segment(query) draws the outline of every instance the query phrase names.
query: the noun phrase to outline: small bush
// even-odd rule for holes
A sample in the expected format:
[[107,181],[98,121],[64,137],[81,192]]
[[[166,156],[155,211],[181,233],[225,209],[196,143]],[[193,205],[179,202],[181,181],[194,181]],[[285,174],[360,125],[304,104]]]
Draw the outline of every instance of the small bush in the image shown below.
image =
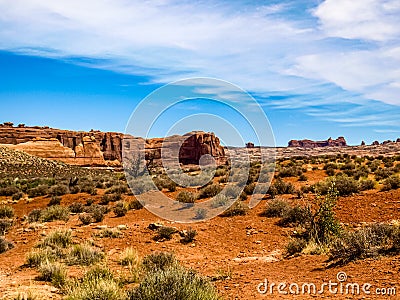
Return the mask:
[[77,281],[68,289],[66,300],[91,300],[95,299],[102,300],[126,300],[126,295],[119,283],[108,269],[104,269],[100,267],[95,267],[87,272],[81,281]]
[[128,192],[128,186],[126,185],[116,185],[109,188],[104,192],[107,194],[123,194]]
[[13,243],[8,241],[3,237],[0,236],[0,254],[5,252],[13,248],[14,248],[14,244]]
[[307,244],[305,240],[301,238],[294,238],[290,240],[286,247],[286,254],[290,256],[301,252],[305,248]]
[[194,203],[195,201],[195,195],[192,193],[188,191],[182,191],[177,195],[176,200],[183,203]]
[[122,235],[121,231],[115,228],[104,228],[106,229],[102,229],[96,236],[100,238],[118,238]]
[[17,201],[21,199],[24,195],[22,192],[18,192],[12,195],[12,200]]
[[104,208],[100,206],[96,205],[92,205],[90,210],[89,210],[94,220],[94,222],[102,222],[104,219],[105,215],[107,212],[107,208]]
[[0,236],[3,235],[5,235],[8,230],[12,227],[13,223],[14,222],[10,219],[0,219]]
[[59,247],[61,248],[65,248],[71,245],[72,243],[72,234],[70,230],[56,230],[51,232],[50,232],[38,246],[42,248],[48,247],[53,248]]
[[215,289],[208,279],[202,277],[191,270],[188,270],[182,267],[177,266],[177,267],[168,269],[161,272],[148,273],[138,287],[133,289],[129,294],[129,300],[150,300],[159,299],[172,300],[176,299],[195,300],[217,300],[219,298]]
[[221,192],[221,187],[217,184],[212,184],[200,189],[199,198],[208,198],[216,196],[217,194]]
[[247,195],[252,195],[255,189],[256,185],[254,182],[252,183],[251,183],[245,186],[243,190],[243,192]]
[[158,228],[157,233],[157,235],[153,239],[158,241],[161,240],[170,240],[172,237],[177,231],[177,229],[173,227],[163,226],[162,226]]
[[309,210],[300,206],[297,205],[293,207],[284,211],[282,217],[278,222],[278,225],[283,226],[292,226],[305,224],[310,221],[311,217],[311,214]]
[[271,186],[268,192],[272,196],[271,192],[277,194],[275,195],[288,194],[292,194],[295,192],[295,188],[294,187],[291,183],[287,183],[282,180],[283,179],[278,178]]
[[31,198],[42,196],[43,196],[47,195],[48,191],[48,186],[46,185],[40,185],[38,186],[27,190],[28,197],[29,196]]
[[223,216],[228,217],[242,215],[246,215],[248,210],[248,206],[244,203],[241,201],[236,200],[222,215]]
[[122,199],[122,198],[121,194],[104,194],[100,202],[100,204],[105,205],[109,204],[109,202],[116,202]]
[[61,201],[61,197],[56,196],[52,196],[50,202],[49,200],[48,206],[60,205]]
[[147,273],[153,273],[159,271],[164,271],[168,269],[177,265],[178,261],[173,253],[167,252],[155,252],[148,255],[143,258],[142,264]]
[[69,206],[69,210],[73,213],[82,213],[84,210],[84,205],[82,203],[76,202],[74,203]]
[[286,210],[290,209],[290,207],[287,201],[282,200],[278,199],[274,199],[274,200],[268,202],[268,203],[264,212],[263,213],[264,216],[269,217],[282,217]]
[[81,190],[79,186],[73,186],[69,188],[69,193],[72,194],[77,194],[81,192]]
[[6,187],[0,188],[0,196],[12,196],[12,195],[17,193],[21,191],[15,186],[8,186]]
[[48,192],[50,195],[55,196],[61,196],[69,193],[70,192],[68,186],[59,184],[60,185],[55,185],[51,187],[50,188]]
[[201,220],[206,218],[207,214],[207,210],[204,208],[199,208],[197,209],[196,209],[194,218],[198,220]]
[[28,222],[32,223],[35,222],[39,222],[41,218],[42,212],[42,210],[40,209],[33,209],[28,215]]
[[211,204],[212,208],[216,208],[220,207],[225,206],[229,203],[229,200],[227,196],[223,194],[217,194],[213,199]]
[[359,187],[360,191],[362,191],[371,190],[375,188],[375,183],[377,183],[373,180],[369,179],[364,179],[366,180],[361,180],[359,183]]
[[393,175],[384,180],[383,184],[382,191],[385,191],[392,190],[400,188],[400,177],[396,175]]
[[41,213],[40,220],[44,222],[50,222],[55,220],[59,220],[68,221],[70,213],[68,209],[68,208],[59,205],[55,205],[53,206],[47,207],[47,208],[41,211]]
[[80,189],[82,193],[86,193],[91,195],[93,196],[97,194],[97,191],[95,186],[91,185],[82,185],[81,184]]
[[14,209],[12,207],[4,205],[0,206],[0,218],[13,218],[14,216]]
[[370,257],[374,257],[382,253],[393,251],[398,252],[400,249],[398,249],[397,238],[399,231],[399,229],[389,225],[383,224],[375,224],[344,235],[333,242],[331,246],[329,260],[336,265],[342,265],[355,260]]
[[67,279],[67,273],[66,269],[62,264],[55,262],[46,262],[42,264],[41,264],[39,268],[39,272],[40,274],[37,279],[50,282],[55,286],[58,287],[62,287],[65,283]]
[[26,265],[30,267],[37,267],[46,262],[52,262],[56,260],[58,256],[56,251],[50,248],[46,247],[47,248],[36,249],[26,254]]
[[122,217],[125,216],[128,211],[127,205],[123,202],[121,201],[116,204],[113,210],[114,214],[118,217]]
[[97,249],[89,245],[85,244],[77,244],[79,245],[74,245],[70,252],[69,252],[67,257],[67,261],[69,265],[90,265],[96,263],[100,261],[104,258],[104,253]]
[[139,267],[140,263],[140,259],[137,251],[134,249],[130,247],[128,248],[126,248],[121,254],[119,260],[119,264],[121,264],[123,266]]
[[190,243],[192,243],[194,241],[196,234],[197,236],[197,231],[191,228],[190,228],[186,231],[184,231],[180,232],[181,238],[182,236],[181,243],[185,244]]
[[143,205],[136,199],[133,200],[128,203],[128,206],[129,210],[135,209],[133,210],[138,210],[143,208]]
[[84,213],[80,214],[78,219],[79,219],[80,222],[84,225],[90,225],[88,224],[92,223],[93,219],[92,215],[87,213]]

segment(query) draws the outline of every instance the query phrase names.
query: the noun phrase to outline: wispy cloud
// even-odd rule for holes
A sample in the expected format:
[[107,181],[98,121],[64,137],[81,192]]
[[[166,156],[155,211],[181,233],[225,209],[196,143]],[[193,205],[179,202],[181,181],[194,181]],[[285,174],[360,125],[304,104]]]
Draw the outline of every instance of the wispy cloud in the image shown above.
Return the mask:
[[[210,76],[230,81],[254,93],[266,97],[276,95],[287,96],[269,99],[269,105],[281,108],[300,108],[337,103],[357,103],[367,107],[370,99],[394,105],[400,105],[400,30],[398,24],[400,16],[400,3],[396,0],[325,0],[310,10],[301,9],[292,1],[276,1],[270,5],[241,5],[234,1],[178,1],[170,0],[148,1],[109,0],[65,1],[41,0],[0,0],[0,49],[40,56],[66,59],[82,65],[113,70],[117,72],[136,74],[149,76],[151,82],[164,83],[190,76]],[[203,93],[222,93],[225,91],[202,88]],[[346,117],[340,121],[346,123]]]

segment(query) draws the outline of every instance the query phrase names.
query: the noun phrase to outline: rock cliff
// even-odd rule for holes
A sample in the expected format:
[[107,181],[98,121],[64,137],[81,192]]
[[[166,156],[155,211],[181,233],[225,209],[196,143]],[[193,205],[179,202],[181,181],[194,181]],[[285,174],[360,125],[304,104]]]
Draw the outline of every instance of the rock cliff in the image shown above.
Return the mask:
[[306,139],[302,140],[293,140],[289,141],[288,146],[289,147],[311,148],[326,147],[343,147],[347,146],[347,143],[344,137],[339,137],[336,139],[329,138],[328,140],[322,141],[314,141]]
[[[63,130],[46,127],[27,127],[23,124],[19,124],[16,128],[11,122],[0,124],[0,143],[16,150],[20,150],[32,155],[50,159],[62,161],[69,164],[91,166],[120,166],[122,159],[122,145],[125,134],[113,132],[103,132],[92,130],[88,132]],[[146,158],[156,164],[160,164],[161,152],[162,148],[173,148],[178,146],[179,162],[185,164],[198,164],[201,156],[205,154],[211,155],[218,164],[224,162],[225,152],[218,139],[213,133],[197,132],[193,132],[182,136],[167,137],[166,139],[158,138],[146,140]]]

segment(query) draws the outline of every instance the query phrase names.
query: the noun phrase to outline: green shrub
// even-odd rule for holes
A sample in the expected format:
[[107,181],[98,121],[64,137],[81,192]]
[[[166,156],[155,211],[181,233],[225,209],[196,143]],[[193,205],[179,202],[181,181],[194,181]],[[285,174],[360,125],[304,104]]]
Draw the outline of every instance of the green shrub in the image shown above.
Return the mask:
[[51,262],[55,261],[58,257],[58,252],[48,247],[37,249],[36,249],[27,253],[26,256],[26,265],[30,267],[37,267],[46,262]]
[[142,264],[146,272],[151,273],[153,273],[159,271],[164,271],[168,269],[169,268],[174,267],[178,265],[178,261],[173,253],[167,252],[155,252],[148,255],[143,258]]
[[100,202],[100,204],[105,205],[109,204],[109,202],[116,202],[122,199],[122,198],[121,194],[104,194]]
[[73,203],[69,206],[69,210],[73,213],[82,213],[84,210],[84,205],[82,203],[76,202],[74,203]]
[[59,220],[68,221],[70,213],[68,209],[68,208],[59,205],[56,205],[48,207],[47,208],[41,211],[40,220],[44,222],[50,222],[55,220]]
[[56,196],[52,196],[50,202],[49,200],[48,206],[60,205],[61,201],[61,197]]
[[148,273],[138,287],[133,289],[129,294],[129,300],[153,300],[157,299],[172,300],[178,299],[193,300],[215,300],[219,299],[216,291],[208,279],[202,277],[191,270],[189,270],[178,266],[174,268],[170,268],[166,270],[152,273]]
[[254,182],[249,184],[248,184],[244,187],[243,192],[247,195],[252,195],[255,189],[256,185]]
[[206,218],[208,210],[204,208],[198,208],[197,210],[196,208],[194,219],[201,220]]
[[283,226],[290,226],[303,225],[310,221],[311,217],[311,214],[308,208],[305,208],[297,205],[293,207],[285,210],[282,215],[282,218],[278,221],[278,225]]
[[81,281],[76,281],[68,290],[66,299],[69,300],[123,300],[127,299],[126,294],[122,288],[119,283],[108,269],[103,269],[99,267],[96,267],[91,270],[87,272]]
[[173,227],[163,226],[162,226],[158,228],[157,233],[157,235],[153,239],[158,241],[161,240],[170,240],[172,237],[177,231],[177,229]]
[[79,244],[77,245],[73,245],[73,246],[67,257],[67,261],[69,265],[90,265],[96,263],[100,261],[104,258],[104,253],[97,249],[87,244]]
[[225,206],[229,203],[229,201],[228,197],[224,194],[221,193],[221,194],[216,195],[213,199],[211,204],[212,208],[216,208],[220,207]]
[[66,248],[72,244],[72,234],[70,230],[54,230],[47,235],[42,242],[37,245],[42,248],[48,247],[53,248],[59,247],[62,248]]
[[0,196],[12,196],[12,195],[17,193],[21,191],[17,188],[19,187],[13,186],[8,186],[6,187],[0,188]]
[[303,238],[292,238],[286,246],[286,254],[290,256],[301,252],[306,247],[307,243]]
[[38,277],[39,280],[47,281],[52,283],[54,286],[58,287],[62,287],[65,283],[67,279],[67,272],[65,266],[59,263],[55,262],[49,262],[47,261],[40,265],[39,270],[40,275]]
[[285,194],[292,194],[295,192],[295,188],[294,187],[291,183],[287,183],[282,180],[283,179],[278,178],[271,186],[268,192],[270,195],[274,197],[272,194],[278,195]]
[[42,210],[40,209],[33,209],[28,215],[28,222],[32,223],[35,222],[39,222],[41,218],[42,212]]
[[347,233],[333,242],[330,249],[330,262],[335,265],[342,265],[355,260],[370,257],[375,257],[382,253],[389,252],[392,250],[399,251],[397,240],[399,229],[389,225],[383,224],[374,224],[353,232]]
[[48,186],[46,185],[39,185],[39,186],[29,189],[28,189],[26,193],[27,193],[30,198],[39,197],[39,196],[43,196],[47,195],[48,191]]
[[21,199],[24,195],[22,192],[18,192],[12,195],[12,200],[17,201]]
[[188,191],[183,191],[179,192],[176,198],[177,201],[184,203],[194,203],[195,201],[195,195],[192,193]]
[[121,201],[115,205],[113,210],[114,214],[118,217],[122,217],[125,216],[128,211],[127,204],[125,202]]
[[83,213],[81,214],[80,214],[78,218],[80,222],[84,225],[90,225],[88,224],[92,223],[93,219],[92,215],[87,213]]
[[185,244],[190,243],[192,243],[194,241],[196,234],[197,236],[197,231],[191,228],[190,228],[186,231],[184,231],[180,232],[181,238],[182,236],[181,243]]
[[141,202],[136,199],[134,199],[128,203],[128,207],[131,211],[132,209],[134,210],[138,210],[143,208],[143,206]]
[[68,186],[60,184],[58,185],[51,186],[48,192],[50,195],[55,196],[61,196],[69,193],[70,192]]
[[242,215],[246,215],[248,210],[248,206],[244,203],[241,201],[237,200],[221,215],[227,217]]
[[12,227],[13,223],[14,222],[10,219],[0,219],[0,236],[3,235],[5,235],[8,230]]
[[286,210],[290,209],[290,207],[287,201],[279,199],[275,199],[273,200],[268,202],[268,203],[265,210],[262,215],[268,217],[282,217]]
[[93,185],[82,185],[81,184],[80,189],[82,193],[87,193],[91,195],[96,195],[97,193],[96,187]]
[[109,188],[104,192],[107,194],[123,194],[128,192],[128,190],[129,190],[127,185],[116,185]]
[[384,180],[383,184],[382,191],[385,191],[392,190],[400,188],[400,177],[396,175],[393,175]]
[[0,218],[13,218],[14,216],[14,209],[10,206],[3,205],[1,206],[0,207]]
[[78,186],[73,186],[69,188],[69,193],[72,194],[77,194],[81,192],[81,188]]
[[212,184],[210,185],[203,187],[205,188],[200,189],[199,197],[200,199],[204,198],[208,198],[216,196],[217,194],[221,192],[221,187],[217,184]]
[[373,180],[369,179],[364,179],[366,180],[361,180],[359,183],[359,187],[360,191],[362,191],[371,190],[375,188],[375,183],[377,183]]
[[301,174],[299,177],[299,181],[307,181],[308,179],[306,175],[305,174]]
[[136,267],[138,268],[140,263],[140,259],[137,251],[131,247],[127,248],[121,253],[119,260],[119,264],[120,264],[123,266],[131,266]]
[[0,254],[5,252],[13,248],[14,248],[14,244],[11,242],[6,240],[4,237],[0,236]]
[[115,228],[104,228],[106,229],[102,229],[96,236],[100,238],[118,238],[122,235],[121,231]]

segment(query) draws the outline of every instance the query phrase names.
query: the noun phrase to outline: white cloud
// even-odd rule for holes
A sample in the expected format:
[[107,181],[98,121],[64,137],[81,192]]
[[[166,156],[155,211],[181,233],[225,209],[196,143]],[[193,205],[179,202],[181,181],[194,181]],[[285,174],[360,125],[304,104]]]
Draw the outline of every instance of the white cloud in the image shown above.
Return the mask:
[[319,19],[322,26],[323,30],[333,36],[351,39],[363,39],[381,41],[386,41],[394,38],[398,38],[400,32],[400,28],[398,24],[400,9],[400,2],[397,0],[326,0],[313,12]]
[[[301,94],[305,96],[292,99],[288,103],[282,102],[281,107],[300,107],[316,105],[334,101],[341,97],[341,101],[353,101],[356,96],[375,99],[400,106],[399,92],[400,64],[399,26],[397,26],[400,8],[399,1],[357,0],[325,0],[313,12],[320,22],[320,29],[310,14],[308,20],[300,22],[291,14],[285,16],[285,10],[290,8],[290,2],[264,6],[252,6],[240,7],[232,2],[202,2],[163,0],[156,1],[118,0],[55,1],[51,0],[0,0],[0,49],[16,51],[42,56],[67,58],[72,56],[94,58],[94,62],[79,63],[126,73],[148,75],[156,82],[168,82],[191,76],[210,76],[230,81],[249,91],[268,96],[272,92],[288,95]],[[332,37],[355,39],[347,44],[332,42]]]

